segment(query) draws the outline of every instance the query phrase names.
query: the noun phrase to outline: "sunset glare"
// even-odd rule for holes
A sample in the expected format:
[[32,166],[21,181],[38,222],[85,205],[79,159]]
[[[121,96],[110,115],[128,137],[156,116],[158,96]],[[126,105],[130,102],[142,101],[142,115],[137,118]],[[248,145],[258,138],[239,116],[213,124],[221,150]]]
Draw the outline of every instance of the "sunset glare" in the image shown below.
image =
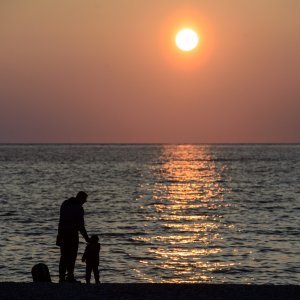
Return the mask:
[[175,41],[178,48],[183,51],[190,51],[196,48],[199,42],[199,38],[196,32],[191,29],[187,28],[186,28],[184,29],[183,29],[177,33]]

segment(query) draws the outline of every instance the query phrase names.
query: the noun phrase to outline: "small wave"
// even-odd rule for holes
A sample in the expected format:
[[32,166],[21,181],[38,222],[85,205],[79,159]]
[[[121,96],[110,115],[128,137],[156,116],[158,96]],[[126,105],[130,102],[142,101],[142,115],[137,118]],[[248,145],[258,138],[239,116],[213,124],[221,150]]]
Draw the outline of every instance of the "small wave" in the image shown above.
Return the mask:
[[285,272],[290,273],[294,273],[298,274],[300,271],[300,266],[298,267],[291,267],[284,270]]
[[138,256],[127,254],[127,257],[130,259],[140,261],[155,261],[159,260],[158,258],[149,256]]
[[234,267],[232,268],[225,268],[217,270],[212,271],[212,273],[217,274],[234,274],[247,273],[251,273],[255,271],[251,268],[240,268]]
[[144,232],[127,232],[123,233],[117,232],[112,232],[110,233],[103,233],[102,232],[101,237],[127,237],[125,238],[131,239],[132,236],[139,236],[147,234]]
[[7,217],[16,215],[16,212],[2,212],[4,213],[0,213],[0,216],[6,217],[7,215]]

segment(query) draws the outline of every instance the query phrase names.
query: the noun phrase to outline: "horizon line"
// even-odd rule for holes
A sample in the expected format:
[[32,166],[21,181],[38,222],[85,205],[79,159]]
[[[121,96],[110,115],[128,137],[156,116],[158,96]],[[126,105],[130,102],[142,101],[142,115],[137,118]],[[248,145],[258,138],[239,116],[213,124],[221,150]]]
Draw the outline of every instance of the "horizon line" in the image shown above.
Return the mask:
[[205,143],[199,142],[0,142],[0,145],[56,145],[300,145],[300,142],[209,142]]

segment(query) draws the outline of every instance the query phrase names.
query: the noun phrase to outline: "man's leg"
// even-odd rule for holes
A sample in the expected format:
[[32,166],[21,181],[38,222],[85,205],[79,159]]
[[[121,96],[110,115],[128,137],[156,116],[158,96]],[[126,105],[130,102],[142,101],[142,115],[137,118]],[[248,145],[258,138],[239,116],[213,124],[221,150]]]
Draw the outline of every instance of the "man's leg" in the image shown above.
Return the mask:
[[74,272],[75,264],[77,256],[78,248],[78,243],[73,243],[69,245],[68,250],[67,262],[66,267],[68,275],[67,276],[67,280],[70,281],[74,280]]
[[67,268],[66,257],[66,250],[64,246],[65,245],[61,245],[60,249],[61,257],[60,255],[59,270],[59,282],[64,282],[65,280],[65,276]]

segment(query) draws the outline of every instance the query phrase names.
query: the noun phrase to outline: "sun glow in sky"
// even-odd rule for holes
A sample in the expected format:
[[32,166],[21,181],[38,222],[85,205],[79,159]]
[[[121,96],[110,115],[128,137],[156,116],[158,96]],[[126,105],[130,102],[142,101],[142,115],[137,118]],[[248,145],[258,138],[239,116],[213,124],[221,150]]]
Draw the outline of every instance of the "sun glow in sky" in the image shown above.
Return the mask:
[[196,32],[193,30],[189,28],[183,28],[185,29],[180,30],[176,35],[175,41],[178,48],[183,51],[190,51],[196,48],[199,42],[199,38]]
[[[74,143],[144,143],[157,142],[161,143],[300,142],[300,84],[300,30],[300,1],[277,0],[226,1],[166,0],[162,1],[118,0],[103,1],[87,0],[23,0],[0,1],[0,142],[35,143],[51,142]],[[191,28],[198,36],[198,44],[194,35],[178,35],[179,49],[174,39],[179,30]]]

